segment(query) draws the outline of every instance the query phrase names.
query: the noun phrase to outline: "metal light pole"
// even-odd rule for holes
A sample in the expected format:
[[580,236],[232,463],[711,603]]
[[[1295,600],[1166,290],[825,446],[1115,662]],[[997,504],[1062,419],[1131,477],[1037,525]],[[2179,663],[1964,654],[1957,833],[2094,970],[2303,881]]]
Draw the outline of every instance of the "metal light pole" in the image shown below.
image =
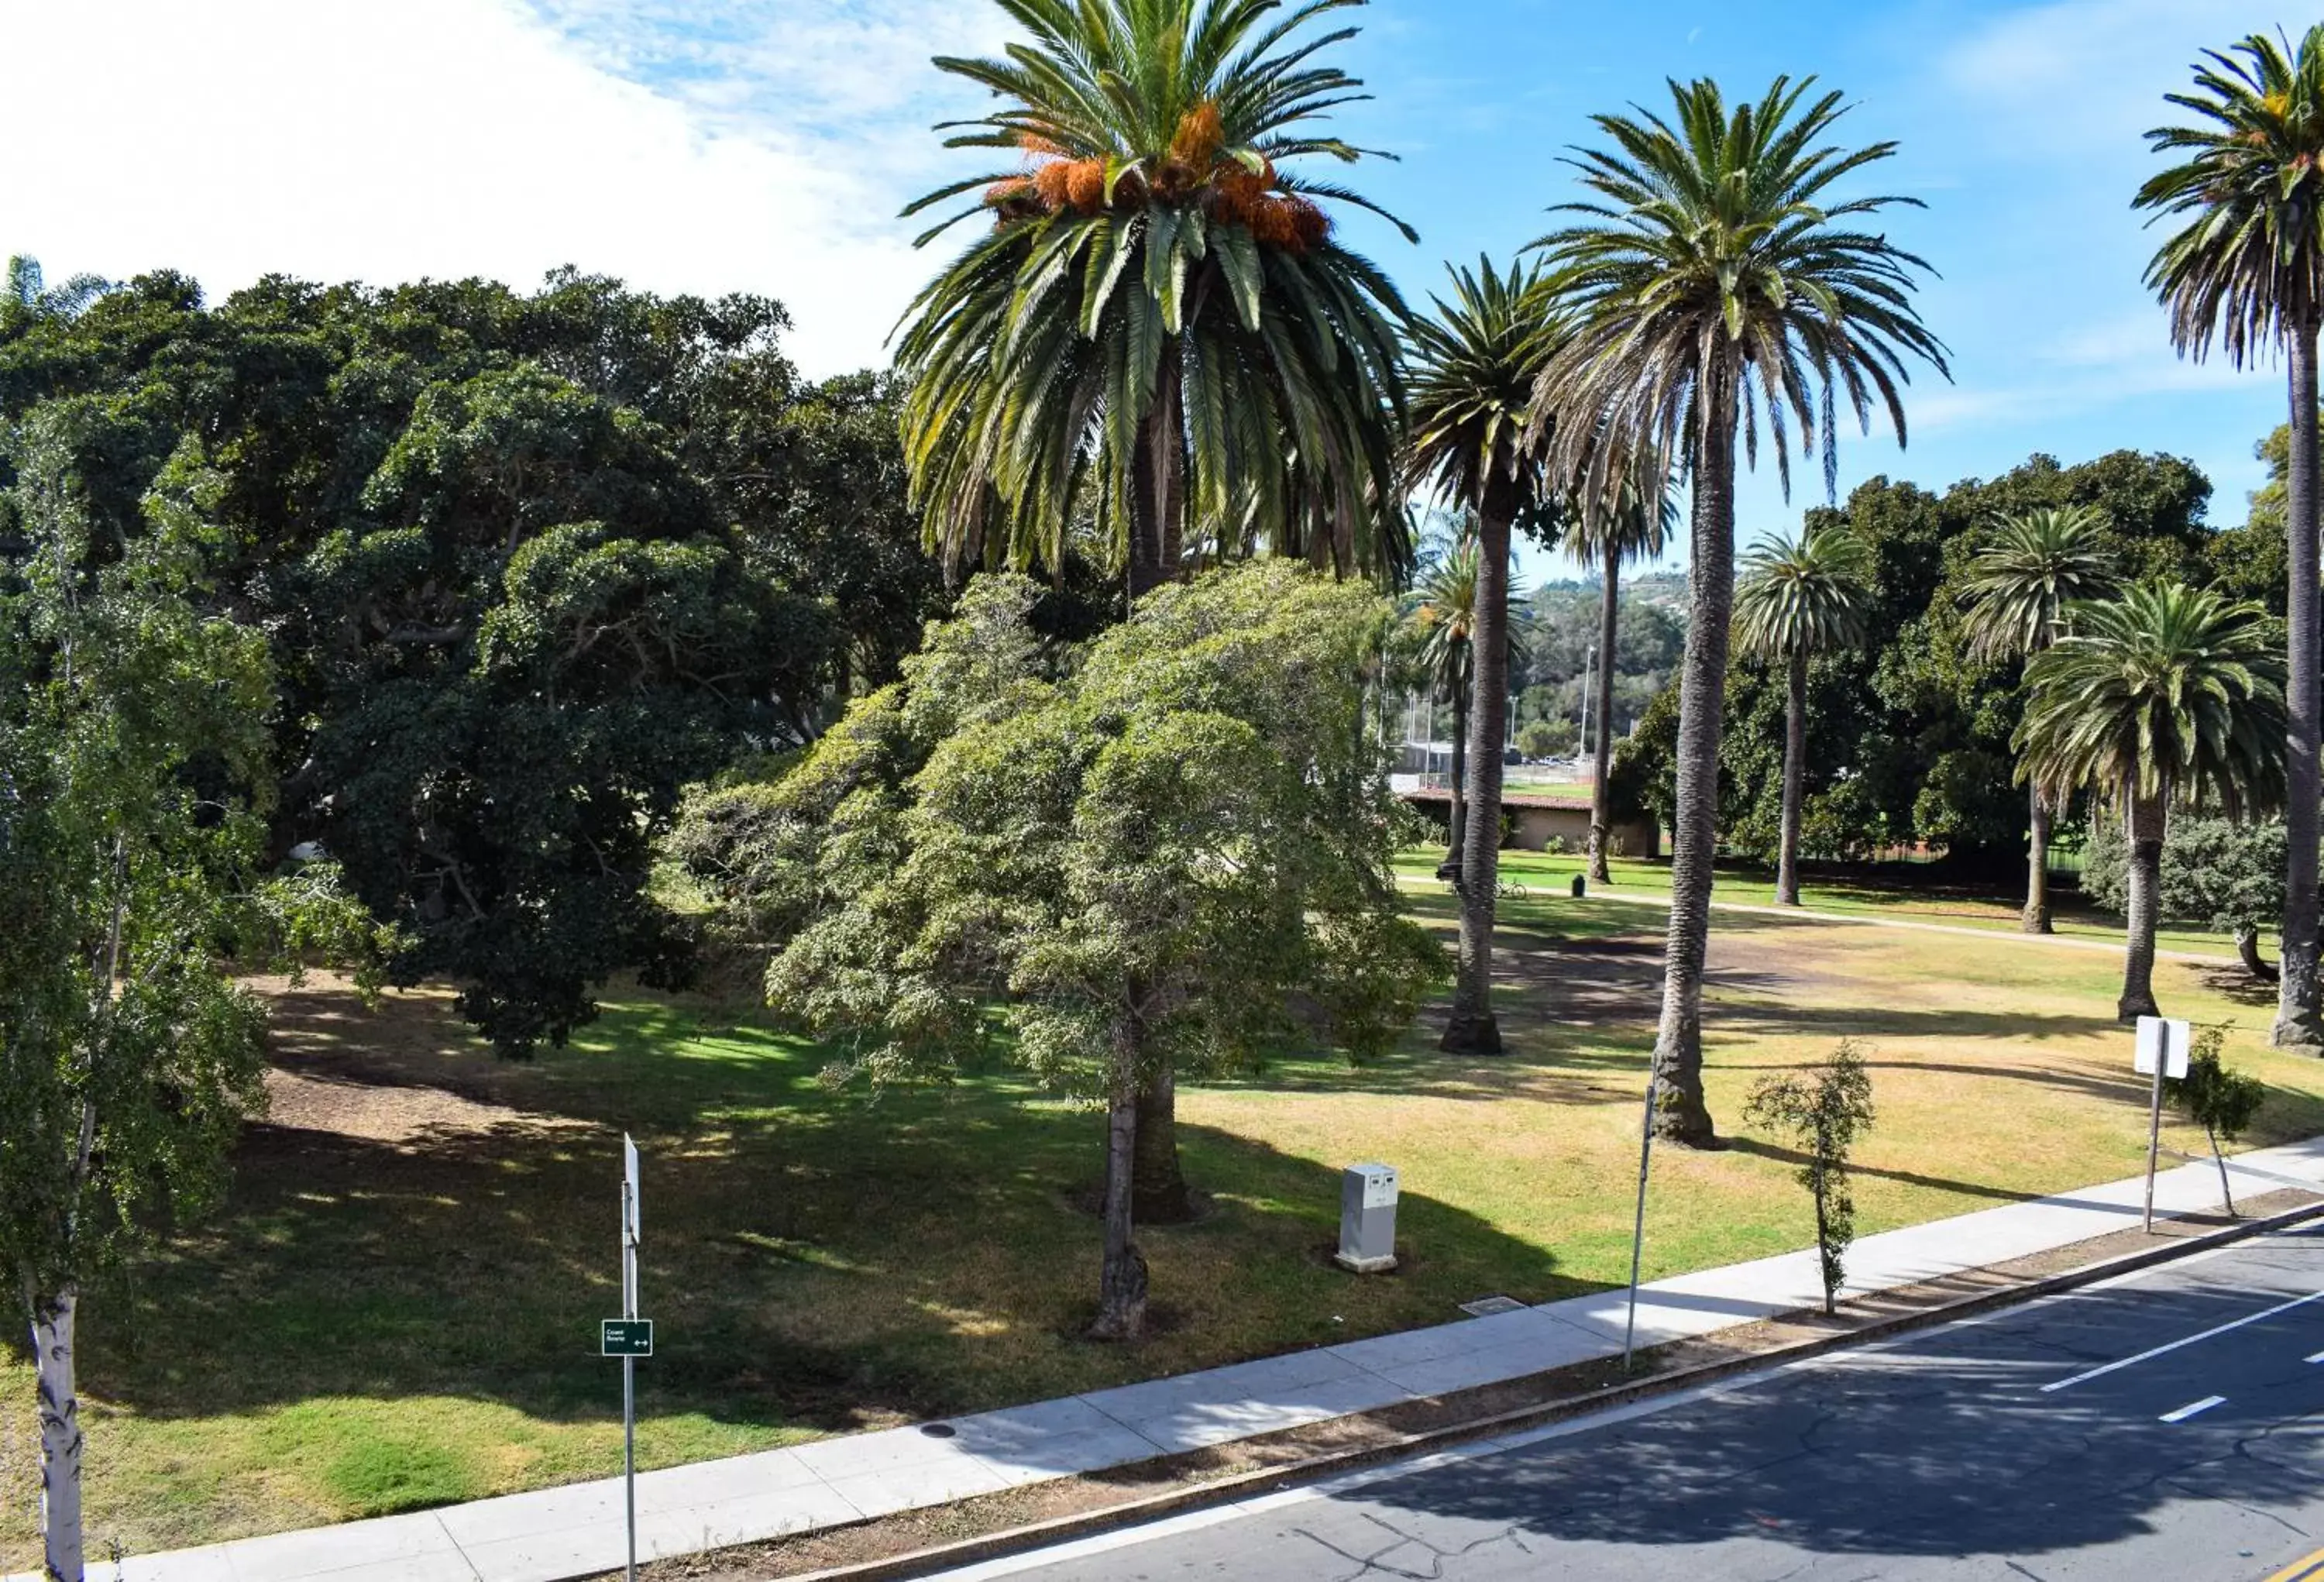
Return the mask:
[[[638,1152],[630,1137],[623,1135],[624,1167],[622,1227],[623,1313],[625,1319],[637,1320],[639,1314],[638,1251],[641,1238],[641,1224]],[[622,1356],[624,1441],[624,1491],[627,1540],[626,1582],[636,1582],[636,1543],[634,1424],[634,1355],[625,1353]]]
[[[1590,750],[1590,712],[1591,698],[1594,689],[1594,671],[1596,647],[1593,643],[1589,646],[1585,667],[1585,684],[1582,700],[1580,743],[1577,757],[1586,757]],[[1605,728],[1601,720],[1600,729]]]
[[1634,1222],[1634,1236],[1625,1333],[1624,1372],[1627,1376],[1632,1370],[1636,1317],[1642,1254],[1644,1214],[1647,1190],[1655,1109],[1659,1080],[1659,1063],[1650,1065],[1642,1129],[1640,1162]]

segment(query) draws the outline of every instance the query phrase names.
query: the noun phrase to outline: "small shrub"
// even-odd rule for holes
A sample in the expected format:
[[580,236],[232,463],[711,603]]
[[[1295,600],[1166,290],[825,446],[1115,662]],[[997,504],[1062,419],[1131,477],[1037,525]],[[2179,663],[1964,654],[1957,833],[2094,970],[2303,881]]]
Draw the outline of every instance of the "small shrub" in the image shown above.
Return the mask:
[[1843,1040],[1827,1061],[1803,1070],[1772,1073],[1756,1084],[1745,1109],[1746,1120],[1782,1135],[1807,1157],[1796,1178],[1813,1196],[1826,1314],[1833,1312],[1844,1276],[1844,1256],[1854,1237],[1854,1208],[1847,1164],[1854,1141],[1875,1122],[1869,1075],[1854,1041]]
[[2224,1206],[2231,1217],[2236,1214],[2221,1144],[2236,1142],[2255,1120],[2266,1096],[2265,1085],[2260,1079],[2227,1068],[2221,1058],[2226,1027],[2215,1024],[2198,1032],[2190,1051],[2188,1076],[2165,1082],[2165,1096],[2190,1119],[2205,1127],[2221,1181]]

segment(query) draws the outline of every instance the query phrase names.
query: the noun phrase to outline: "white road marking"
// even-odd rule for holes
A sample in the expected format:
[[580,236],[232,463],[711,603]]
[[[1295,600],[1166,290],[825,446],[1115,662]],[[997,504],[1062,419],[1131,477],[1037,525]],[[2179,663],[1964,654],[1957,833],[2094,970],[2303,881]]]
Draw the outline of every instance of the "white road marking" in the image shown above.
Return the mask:
[[2164,1423],[2178,1423],[2224,1402],[2227,1398],[2218,1395],[2212,1395],[2179,1408],[2162,1416],[2159,1420]]
[[2302,1306],[2324,1297],[2323,1289],[2209,1329],[2040,1387],[2043,1392],[2052,1392],[2091,1380]]

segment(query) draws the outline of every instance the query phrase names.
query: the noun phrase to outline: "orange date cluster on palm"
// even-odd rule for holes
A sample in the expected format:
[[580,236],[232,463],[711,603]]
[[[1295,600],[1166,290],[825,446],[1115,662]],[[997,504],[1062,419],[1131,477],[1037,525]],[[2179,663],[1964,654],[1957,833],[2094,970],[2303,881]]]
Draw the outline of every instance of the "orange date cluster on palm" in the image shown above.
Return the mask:
[[1050,139],[1028,132],[1018,139],[1033,162],[1026,174],[994,183],[983,196],[998,224],[1063,213],[1130,212],[1151,202],[1201,205],[1212,223],[1244,226],[1261,244],[1300,254],[1323,243],[1331,233],[1332,219],[1305,196],[1281,190],[1272,163],[1261,158],[1257,170],[1223,153],[1224,138],[1217,107],[1206,102],[1182,118],[1167,153],[1121,171],[1109,200],[1104,157],[1078,158]]

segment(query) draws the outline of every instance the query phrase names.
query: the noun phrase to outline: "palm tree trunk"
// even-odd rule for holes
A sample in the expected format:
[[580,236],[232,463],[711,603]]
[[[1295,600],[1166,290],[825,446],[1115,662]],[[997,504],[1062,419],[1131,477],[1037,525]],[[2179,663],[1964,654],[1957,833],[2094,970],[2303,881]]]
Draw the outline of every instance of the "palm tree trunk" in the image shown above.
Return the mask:
[[1799,848],[1803,798],[1807,655],[1803,649],[1791,655],[1788,671],[1785,755],[1783,774],[1778,872],[1775,899],[1777,905],[1800,906]]
[[1491,1005],[1491,980],[1508,701],[1508,547],[1514,508],[1507,481],[1498,477],[1487,486],[1479,513],[1479,558],[1471,654],[1473,693],[1469,728],[1470,789],[1460,869],[1460,936],[1452,1009],[1439,1047],[1449,1052],[1499,1054],[1504,1049]]
[[1125,1011],[1113,1028],[1103,1208],[1103,1243],[1099,1314],[1090,1331],[1093,1338],[1118,1340],[1136,1338],[1142,1330],[1148,1281],[1146,1262],[1134,1243],[1134,1188],[1140,1041],[1135,1016]]
[[70,1285],[53,1296],[32,1298],[32,1337],[36,1371],[38,1429],[42,1457],[42,1515],[46,1577],[59,1582],[83,1582],[84,1564],[81,1494],[83,1436],[78,1427],[75,1351],[78,1291]]
[[1717,837],[1719,757],[1734,590],[1734,462],[1736,418],[1731,390],[1720,389],[1697,397],[1711,403],[1696,431],[1691,517],[1690,614],[1683,665],[1672,873],[1673,901],[1668,925],[1663,1004],[1654,1059],[1660,1081],[1656,1126],[1658,1135],[1686,1147],[1716,1146],[1716,1135],[1703,1095],[1702,1066],[1702,1000]]
[[2318,327],[2312,320],[2297,327],[2289,338],[2291,425],[2288,532],[2288,641],[2286,789],[2287,856],[2279,1004],[2273,1041],[2277,1046],[2315,1048],[2324,1044],[2324,1019],[2319,1016],[2319,721],[2324,719],[2324,698],[2319,697],[2318,427]]
[[2128,1022],[2160,1013],[2153,993],[2153,973],[2160,914],[2160,866],[2165,831],[2165,806],[2163,797],[2132,793],[2127,823],[2128,865],[2127,937],[2123,992],[2117,1006],[2118,1020]]
[[1133,1170],[1133,1213],[1138,1224],[1183,1224],[1194,1216],[1179,1155],[1175,1124],[1175,1073],[1167,1059],[1155,1059],[1138,1093],[1136,1137]]
[[2030,842],[2027,891],[2021,922],[2022,930],[2030,934],[2049,934],[2053,932],[2050,909],[2048,874],[2052,825],[2051,814],[2038,785],[2030,793]]
[[1613,655],[1618,634],[1618,582],[1622,554],[1620,544],[1610,536],[1605,549],[1600,624],[1599,665],[1594,702],[1600,730],[1594,754],[1591,816],[1589,837],[1588,877],[1591,883],[1609,883],[1609,782],[1612,740]]
[[1439,879],[1457,879],[1461,872],[1466,831],[1464,790],[1470,701],[1466,683],[1456,680],[1452,701],[1454,722],[1452,755],[1447,854],[1438,869]]

